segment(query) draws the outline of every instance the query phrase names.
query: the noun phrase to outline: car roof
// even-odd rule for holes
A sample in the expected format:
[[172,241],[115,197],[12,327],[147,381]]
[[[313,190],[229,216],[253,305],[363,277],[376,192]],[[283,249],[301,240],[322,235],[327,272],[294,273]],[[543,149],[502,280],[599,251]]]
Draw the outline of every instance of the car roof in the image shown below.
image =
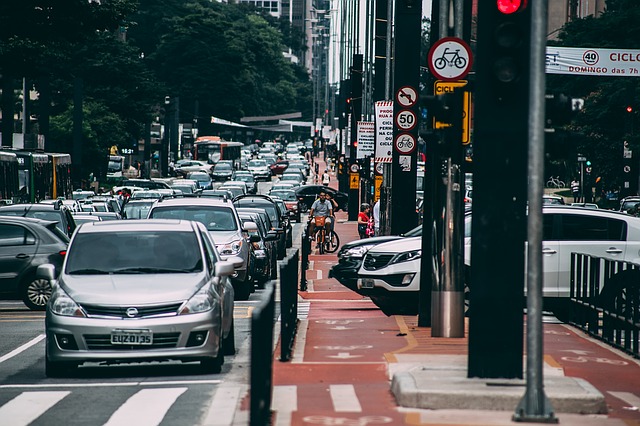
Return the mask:
[[156,230],[161,231],[194,232],[194,226],[193,221],[169,219],[139,219],[141,220],[129,221],[124,220],[120,221],[102,221],[85,223],[77,230],[76,234],[93,233],[110,233],[122,231],[138,232],[143,231],[152,231]]
[[55,202],[53,203],[35,203],[31,204],[27,203],[17,204],[13,204],[0,206],[0,210],[5,211],[46,211],[62,209],[68,209],[68,207],[61,202],[59,204],[59,208],[55,208]]
[[163,206],[167,205],[172,206],[220,206],[233,208],[234,207],[230,200],[225,200],[221,198],[207,197],[202,198],[198,197],[189,197],[185,198],[174,198],[157,200],[157,206]]
[[45,227],[55,226],[57,222],[56,221],[52,221],[36,218],[25,217],[19,216],[5,216],[0,214],[0,220],[6,222],[14,222],[34,224],[41,225]]

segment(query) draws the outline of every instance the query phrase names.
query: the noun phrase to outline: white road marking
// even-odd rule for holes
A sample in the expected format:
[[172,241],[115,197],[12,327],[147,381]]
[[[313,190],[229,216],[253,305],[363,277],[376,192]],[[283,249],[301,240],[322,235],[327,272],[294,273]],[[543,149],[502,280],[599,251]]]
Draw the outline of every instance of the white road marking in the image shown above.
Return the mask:
[[310,302],[305,302],[299,301],[298,304],[298,308],[297,313],[298,319],[302,320],[303,319],[307,319],[310,309]]
[[306,341],[306,336],[308,328],[308,320],[304,319],[299,321],[299,323],[294,346],[293,355],[290,363],[300,363],[304,362],[304,353]]
[[27,349],[43,340],[46,337],[43,333],[35,338],[1,357],[0,358],[0,363],[1,363],[19,354]]
[[0,389],[21,388],[81,388],[104,387],[120,387],[143,386],[187,385],[192,384],[196,385],[201,384],[218,384],[223,382],[220,380],[184,380],[180,381],[167,381],[145,382],[130,382],[110,383],[106,382],[100,383],[71,383],[41,384],[22,384],[0,385]]
[[316,271],[317,275],[317,278],[315,278],[319,280],[323,279],[323,271],[320,269]]
[[297,386],[293,385],[289,386],[273,386],[272,405],[272,409],[277,412],[275,426],[289,426],[291,423],[291,414],[298,410],[297,401]]
[[362,408],[360,404],[353,385],[345,384],[347,385],[330,385],[330,393],[335,412],[349,412],[358,413],[362,412]]
[[189,388],[178,388],[145,389],[136,393],[114,412],[110,419],[105,424],[105,426],[127,426],[133,424],[137,426],[156,426],[162,421],[166,413],[178,397]]
[[10,420],[12,426],[19,426],[28,425],[69,394],[71,392],[65,391],[60,391],[56,392],[24,392],[19,395],[0,408],[0,419]]
[[640,409],[640,398],[634,394],[632,393],[626,392],[622,392],[608,391],[609,394],[619,399],[620,399],[628,404],[632,407],[635,407],[636,409]]
[[209,426],[227,426],[233,423],[234,417],[241,391],[241,386],[220,386],[217,390],[213,398],[205,419],[202,425]]

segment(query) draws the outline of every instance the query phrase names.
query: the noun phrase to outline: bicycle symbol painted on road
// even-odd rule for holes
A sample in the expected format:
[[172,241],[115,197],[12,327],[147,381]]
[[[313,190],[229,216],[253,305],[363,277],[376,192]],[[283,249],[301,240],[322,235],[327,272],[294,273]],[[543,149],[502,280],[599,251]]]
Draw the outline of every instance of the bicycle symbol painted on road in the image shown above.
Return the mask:
[[352,419],[340,417],[318,416],[307,416],[302,419],[306,423],[317,424],[329,426],[366,426],[370,424],[386,424],[390,423],[394,420],[385,416],[368,416],[360,417],[356,419]]
[[434,61],[434,65],[436,69],[440,70],[447,66],[454,66],[457,68],[462,69],[466,67],[467,61],[464,57],[459,55],[460,49],[457,49],[453,52],[449,51],[449,48],[445,48],[441,56]]
[[609,359],[607,358],[598,357],[582,356],[577,357],[562,357],[561,360],[572,362],[580,363],[593,362],[613,365],[620,366],[624,366],[629,364],[626,361]]

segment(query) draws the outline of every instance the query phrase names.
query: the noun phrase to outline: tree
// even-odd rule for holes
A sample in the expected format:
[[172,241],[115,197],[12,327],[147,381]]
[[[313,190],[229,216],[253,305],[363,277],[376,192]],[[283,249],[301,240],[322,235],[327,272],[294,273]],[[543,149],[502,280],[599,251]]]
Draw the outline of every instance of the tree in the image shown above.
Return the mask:
[[[640,154],[640,130],[637,112],[628,113],[625,108],[629,105],[637,105],[636,110],[640,110],[637,99],[640,99],[640,77],[607,77],[564,75],[547,75],[547,91],[565,93],[575,98],[581,98],[585,100],[584,108],[566,128],[572,135],[568,138],[564,138],[566,145],[563,151],[567,157],[553,159],[557,164],[562,161],[567,161],[569,174],[578,168],[576,161],[578,152],[586,156],[594,163],[594,171],[609,185],[619,187],[622,177],[622,162],[623,142],[627,141],[631,150]],[[636,24],[640,19],[640,3],[633,0],[608,0],[607,9],[599,18],[589,17],[572,21],[566,24],[559,33],[559,45],[573,47],[591,47],[636,49],[640,48],[640,26]]]

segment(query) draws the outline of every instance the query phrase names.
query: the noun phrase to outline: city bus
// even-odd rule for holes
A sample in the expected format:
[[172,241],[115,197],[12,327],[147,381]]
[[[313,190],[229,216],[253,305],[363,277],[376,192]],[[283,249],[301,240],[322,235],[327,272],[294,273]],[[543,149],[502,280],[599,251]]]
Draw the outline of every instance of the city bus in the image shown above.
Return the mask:
[[220,160],[232,160],[237,167],[239,167],[241,157],[241,151],[245,144],[238,142],[224,141],[218,136],[203,136],[197,138],[194,144],[193,158],[197,160],[204,161],[211,164],[215,164]]
[[51,192],[49,188],[51,180],[51,167],[48,155],[42,152],[28,151],[19,150],[15,151],[18,162],[18,175],[21,199],[21,202],[32,203],[36,203],[46,198],[47,194]]
[[6,152],[0,151],[0,204],[9,204],[19,201],[18,162],[17,155],[13,152]]
[[51,199],[56,199],[61,198],[72,199],[72,191],[73,193],[71,174],[71,158],[70,154],[60,153],[46,153],[48,154],[51,166],[51,191],[49,195]]

